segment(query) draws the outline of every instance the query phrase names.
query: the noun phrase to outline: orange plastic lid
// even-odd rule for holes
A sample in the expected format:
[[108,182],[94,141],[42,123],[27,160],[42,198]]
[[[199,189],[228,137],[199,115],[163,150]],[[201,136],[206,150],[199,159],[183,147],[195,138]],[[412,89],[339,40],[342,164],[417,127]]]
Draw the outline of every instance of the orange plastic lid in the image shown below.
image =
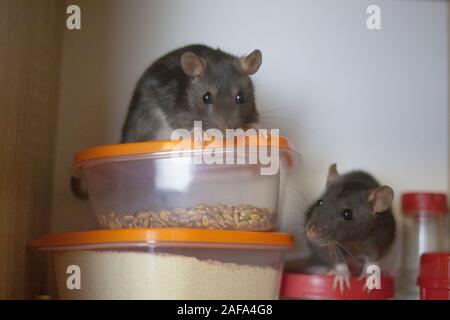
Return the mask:
[[294,239],[292,235],[280,233],[258,232],[250,232],[226,230],[194,229],[182,228],[153,228],[149,229],[126,229],[104,230],[76,232],[44,236],[40,239],[29,242],[31,246],[41,249],[46,249],[70,246],[127,243],[133,242],[138,243],[151,243],[155,244],[162,243],[187,243],[222,244],[230,245],[234,244],[238,247],[244,245],[279,246],[286,249],[293,247]]
[[[172,140],[164,140],[141,142],[118,144],[101,146],[85,149],[78,152],[74,157],[73,166],[78,167],[83,163],[88,161],[113,157],[127,156],[167,152],[185,150],[197,150],[209,148],[228,149],[226,138],[222,141],[212,139],[202,143],[193,141],[195,139],[185,139],[180,141]],[[243,138],[235,138],[232,148],[253,147],[276,147],[282,149],[290,149],[288,140],[283,137],[268,136],[268,139],[259,139],[257,135],[250,135]]]

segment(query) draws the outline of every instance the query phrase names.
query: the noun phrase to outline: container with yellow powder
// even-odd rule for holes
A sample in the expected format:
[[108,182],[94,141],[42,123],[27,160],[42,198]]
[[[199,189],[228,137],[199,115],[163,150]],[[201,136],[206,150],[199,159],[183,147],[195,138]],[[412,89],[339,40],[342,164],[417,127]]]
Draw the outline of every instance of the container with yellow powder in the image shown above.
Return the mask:
[[288,234],[217,230],[178,229],[126,229],[79,232],[46,236],[31,243],[34,247],[51,253],[58,297],[62,299],[274,299],[278,298],[284,252],[293,246],[293,238]]

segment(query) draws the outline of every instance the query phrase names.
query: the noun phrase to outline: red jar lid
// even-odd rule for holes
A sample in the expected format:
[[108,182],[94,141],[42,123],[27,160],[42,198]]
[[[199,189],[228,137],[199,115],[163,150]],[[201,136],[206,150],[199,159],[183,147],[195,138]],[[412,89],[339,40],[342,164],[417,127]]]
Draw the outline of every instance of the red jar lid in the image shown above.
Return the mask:
[[420,267],[419,276],[417,282],[420,287],[432,288],[437,289],[450,289],[450,252],[438,252],[434,253],[425,253],[421,255],[420,262]]
[[448,213],[447,198],[446,194],[442,193],[424,193],[418,192],[416,193],[404,193],[402,196],[402,211],[407,214],[412,213],[423,212],[427,212],[437,214],[444,214]]
[[394,297],[394,282],[393,277],[381,276],[381,289],[374,289],[369,292],[364,290],[365,279],[359,279],[353,276],[350,280],[350,289],[347,288],[341,293],[339,289],[333,289],[334,276],[324,275],[316,275],[293,273],[284,273],[282,283],[281,292],[280,296],[283,298],[308,299],[359,300],[382,300]]

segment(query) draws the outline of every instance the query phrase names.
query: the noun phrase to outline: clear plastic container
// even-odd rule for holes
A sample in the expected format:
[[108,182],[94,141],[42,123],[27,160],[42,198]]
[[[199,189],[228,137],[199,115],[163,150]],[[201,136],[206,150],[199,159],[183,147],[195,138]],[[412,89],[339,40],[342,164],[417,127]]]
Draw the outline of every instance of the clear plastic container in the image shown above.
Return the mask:
[[441,251],[445,251],[446,243],[446,223],[448,209],[447,206],[447,198],[445,194],[437,193],[405,193],[402,197],[402,210],[404,214],[403,225],[403,253],[399,287],[399,297],[406,299],[419,299],[419,288],[417,285],[417,278],[419,271],[419,265],[420,257],[423,253]]
[[[121,228],[176,227],[270,231],[275,229],[277,218],[276,212],[280,185],[280,167],[292,165],[288,142],[283,138],[273,138],[266,140],[249,137],[245,139],[236,139],[233,146],[227,146],[228,142],[216,141],[198,146],[191,140],[181,143],[177,141],[156,141],[105,146],[84,150],[75,155],[72,173],[85,181],[91,202],[100,227],[114,229]],[[213,162],[211,154],[215,157]]]
[[284,253],[293,246],[293,238],[287,234],[214,230],[164,228],[159,229],[129,229],[80,232],[46,236],[31,243],[32,246],[51,253],[58,298],[63,299],[277,299],[279,293]]

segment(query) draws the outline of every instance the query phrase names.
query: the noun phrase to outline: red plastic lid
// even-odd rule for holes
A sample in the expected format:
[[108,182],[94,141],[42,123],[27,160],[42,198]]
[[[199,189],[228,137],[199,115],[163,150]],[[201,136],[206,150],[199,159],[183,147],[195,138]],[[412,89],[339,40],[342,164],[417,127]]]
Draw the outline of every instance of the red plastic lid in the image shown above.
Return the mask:
[[448,213],[447,198],[446,194],[442,193],[423,193],[404,193],[402,196],[402,209],[404,213],[409,214],[409,213],[426,212],[437,214],[444,214]]
[[421,255],[420,262],[420,267],[419,276],[417,282],[420,287],[446,289],[450,289],[450,252],[437,252],[435,253],[425,253]]
[[334,276],[324,275],[316,275],[292,273],[284,273],[282,282],[281,297],[285,298],[308,299],[323,299],[346,300],[382,300],[392,298],[394,297],[394,281],[392,277],[382,276],[381,279],[381,289],[374,289],[369,292],[363,290],[365,281],[366,280],[355,277],[350,278],[350,289],[346,288],[342,292],[338,289],[334,290],[333,288]]

